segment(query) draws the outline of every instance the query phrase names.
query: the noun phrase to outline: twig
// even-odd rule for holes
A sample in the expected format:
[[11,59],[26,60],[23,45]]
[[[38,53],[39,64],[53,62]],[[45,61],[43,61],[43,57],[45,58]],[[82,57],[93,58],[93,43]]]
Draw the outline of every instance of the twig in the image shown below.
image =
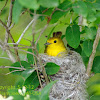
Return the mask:
[[[11,0],[10,6],[8,19],[7,23],[7,27],[0,19],[0,21],[5,28],[6,30],[5,38],[5,42],[3,43],[7,44],[8,43],[9,35],[11,39],[14,44],[15,42],[10,32],[10,28],[12,28],[10,26],[12,22],[12,14],[13,4],[13,0]],[[19,54],[18,56],[18,52],[15,48],[15,53],[17,57],[18,61],[20,61]],[[14,45],[14,47],[16,46],[18,45]],[[8,50],[6,51],[8,52]],[[6,53],[8,54],[10,53]],[[8,56],[9,56],[10,55],[8,55]],[[13,56],[13,58],[14,58],[14,57]]]
[[[5,22],[4,24],[0,18],[0,23],[3,25],[10,37],[13,43],[15,43],[15,42],[8,28],[5,24]],[[18,61],[20,61],[20,58],[19,58],[17,49],[15,49],[16,56],[18,57]],[[15,48],[17,45],[14,45]],[[9,54],[9,53],[8,52],[8,54]],[[14,57],[13,56],[13,58],[14,58]]]
[[19,71],[24,71],[22,70],[14,70],[10,72],[4,75],[12,74],[11,73]]
[[15,58],[14,57],[11,53],[9,49],[6,49],[7,54],[13,63],[16,62]]
[[[36,69],[37,74],[39,81],[41,88],[43,88],[40,76],[39,75],[38,69]],[[36,68],[37,68],[37,63],[35,58],[34,56],[34,60]]]
[[[36,14],[38,16],[46,16],[47,17],[49,15],[40,14]],[[27,11],[34,16],[35,14],[33,13],[29,10]]]
[[10,30],[15,24],[14,22],[12,25],[11,23],[11,25],[8,29]]
[[[34,11],[34,18],[35,20],[32,26],[32,29],[33,39],[31,43],[32,47],[34,47],[35,49],[32,49],[34,55],[34,51],[36,51],[36,49],[35,45],[34,44],[35,30],[35,27],[38,17],[36,14],[36,11]],[[37,74],[41,88],[43,88],[40,76],[39,75],[38,69],[36,69]],[[37,64],[37,60],[35,56],[32,57],[34,57],[35,67],[37,68],[38,67]],[[38,57],[38,56],[37,55],[37,57]]]
[[0,15],[1,13],[7,4],[8,0],[6,0],[5,4],[1,10],[0,11]]
[[29,49],[27,48],[31,49],[34,49],[34,47],[27,46],[23,47],[15,47],[9,46],[9,48],[13,48],[20,49]]
[[34,54],[28,51],[22,50],[23,49],[19,49],[17,50],[21,51],[31,54],[37,58],[38,60],[38,56],[37,56]]
[[96,37],[93,44],[93,48],[91,56],[90,56],[87,68],[87,71],[86,73],[89,77],[90,75],[93,63],[94,57],[95,57],[96,49],[98,45],[100,37],[100,24],[99,24]]
[[26,70],[26,69],[22,67],[18,67],[6,66],[0,66],[0,68],[11,68],[15,69]]
[[41,12],[44,13],[49,10],[48,9],[48,8],[44,10]]
[[1,59],[5,59],[10,60],[9,58],[5,57],[0,57]]
[[63,12],[64,12],[68,11],[73,8],[70,8],[72,7],[69,8],[65,10],[64,10],[57,8],[55,9]]
[[34,21],[34,18],[27,26],[24,30],[23,32],[16,43],[16,44],[20,44],[19,43],[23,37],[25,33]]
[[80,28],[80,33],[82,31],[82,27],[83,19],[82,15],[79,15],[79,19],[78,24]]
[[[11,1],[10,6],[8,19],[7,24],[8,30],[12,22],[12,9],[13,7],[12,0]],[[9,34],[6,30],[5,39],[5,43],[8,43]]]
[[46,24],[38,37],[35,43],[35,47],[36,46],[41,36],[46,29],[47,29],[48,25],[49,24]]
[[0,40],[0,45],[3,50],[3,43],[1,39]]

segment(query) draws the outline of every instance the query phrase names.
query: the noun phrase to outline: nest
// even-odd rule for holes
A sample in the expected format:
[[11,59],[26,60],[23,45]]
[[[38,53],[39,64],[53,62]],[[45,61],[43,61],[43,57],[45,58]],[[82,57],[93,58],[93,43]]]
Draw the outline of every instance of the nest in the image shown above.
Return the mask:
[[73,100],[87,100],[87,97],[88,95],[86,91],[86,83],[85,85],[87,77],[85,71],[86,73],[86,70],[81,57],[79,54],[73,51],[70,52],[72,53],[66,56],[61,58],[57,57],[51,57],[45,54],[41,54],[40,56],[44,63],[45,62],[53,62],[58,65],[60,66],[60,68],[59,72],[54,75],[52,75],[50,76],[52,80],[58,80],[53,86],[51,90],[49,98],[51,99],[49,100],[64,100],[68,99]]

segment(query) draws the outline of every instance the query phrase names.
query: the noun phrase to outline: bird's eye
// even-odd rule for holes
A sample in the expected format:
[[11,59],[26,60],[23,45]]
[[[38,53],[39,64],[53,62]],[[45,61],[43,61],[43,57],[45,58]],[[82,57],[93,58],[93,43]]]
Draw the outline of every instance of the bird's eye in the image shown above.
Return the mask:
[[55,39],[54,43],[58,42],[56,41]]

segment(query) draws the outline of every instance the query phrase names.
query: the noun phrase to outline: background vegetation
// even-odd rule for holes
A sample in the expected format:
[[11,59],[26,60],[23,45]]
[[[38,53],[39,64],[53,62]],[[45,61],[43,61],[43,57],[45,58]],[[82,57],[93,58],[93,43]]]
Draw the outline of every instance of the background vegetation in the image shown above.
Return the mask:
[[[0,94],[5,95],[11,95],[12,92],[16,91],[23,86],[26,86],[27,92],[30,91],[37,95],[30,95],[30,98],[36,98],[36,100],[40,99],[43,100],[47,100],[48,98],[48,94],[50,90],[50,87],[56,82],[50,82],[46,87],[41,90],[41,93],[37,91],[33,91],[33,86],[35,90],[39,85],[39,83],[42,89],[42,84],[40,78],[40,73],[37,67],[37,61],[39,61],[39,65],[40,64],[43,71],[43,74],[47,83],[48,83],[47,73],[48,75],[52,75],[54,74],[59,70],[59,66],[55,65],[56,64],[51,63],[44,65],[41,63],[41,59],[38,57],[39,53],[43,53],[45,48],[44,44],[47,40],[47,39],[51,37],[53,32],[62,31],[63,35],[62,38],[64,42],[66,47],[68,46],[70,49],[74,50],[79,53],[82,57],[87,70],[86,73],[89,77],[89,79],[87,83],[87,92],[88,90],[90,100],[99,100],[100,96],[100,78],[99,80],[100,74],[100,29],[100,0],[0,0],[0,69],[0,77],[1,83],[0,81],[0,86],[9,86],[13,85],[16,87],[12,89],[7,87],[4,87],[6,88],[0,90]],[[49,66],[53,65],[55,69],[53,73],[51,68],[51,72],[46,71],[45,72],[44,67],[48,70]],[[19,96],[14,95],[14,98],[20,99],[25,97],[27,93],[23,95],[17,95]],[[7,90],[8,88],[8,92],[4,92]],[[28,87],[30,84],[30,88]],[[45,93],[43,92],[46,91]],[[5,93],[7,94],[2,94]]]

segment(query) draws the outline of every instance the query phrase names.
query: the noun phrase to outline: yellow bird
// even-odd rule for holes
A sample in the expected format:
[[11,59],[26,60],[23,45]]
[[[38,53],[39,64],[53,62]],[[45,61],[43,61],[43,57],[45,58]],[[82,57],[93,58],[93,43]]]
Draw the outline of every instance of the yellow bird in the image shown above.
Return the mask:
[[61,57],[65,56],[68,52],[62,40],[61,41],[61,37],[62,33],[60,32],[54,32],[53,34],[53,38],[52,36],[51,38],[47,40],[47,43],[45,43],[46,47],[44,53],[47,53],[47,55],[52,56],[56,56]]

